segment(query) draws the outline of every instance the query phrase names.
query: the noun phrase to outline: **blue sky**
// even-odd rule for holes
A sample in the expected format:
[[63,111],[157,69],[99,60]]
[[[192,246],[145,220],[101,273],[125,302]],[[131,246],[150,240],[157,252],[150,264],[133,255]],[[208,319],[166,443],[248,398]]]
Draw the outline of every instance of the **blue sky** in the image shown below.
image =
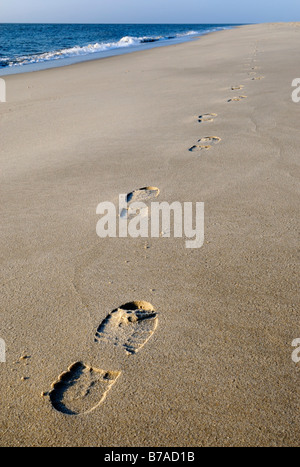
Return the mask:
[[300,21],[300,0],[0,0],[0,22],[54,22],[111,23],[240,23],[259,22]]

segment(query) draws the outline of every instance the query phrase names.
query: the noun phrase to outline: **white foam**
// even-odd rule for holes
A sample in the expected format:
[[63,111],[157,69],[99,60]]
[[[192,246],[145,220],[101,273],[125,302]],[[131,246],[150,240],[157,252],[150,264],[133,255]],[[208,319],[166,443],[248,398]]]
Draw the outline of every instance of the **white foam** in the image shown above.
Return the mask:
[[[165,37],[161,36],[153,37],[149,36],[141,37],[126,36],[115,42],[106,42],[90,44],[86,46],[76,46],[69,48],[38,54],[17,57],[14,60],[8,59],[8,67],[20,66],[28,64],[32,64],[67,58],[89,55],[90,54],[105,52],[116,49],[123,48],[132,47],[144,44],[148,42],[153,42],[170,39],[170,37]],[[173,39],[180,38],[186,36],[199,35],[216,30],[216,28],[210,30],[202,31],[190,31],[172,36]],[[221,30],[225,28],[217,28]]]

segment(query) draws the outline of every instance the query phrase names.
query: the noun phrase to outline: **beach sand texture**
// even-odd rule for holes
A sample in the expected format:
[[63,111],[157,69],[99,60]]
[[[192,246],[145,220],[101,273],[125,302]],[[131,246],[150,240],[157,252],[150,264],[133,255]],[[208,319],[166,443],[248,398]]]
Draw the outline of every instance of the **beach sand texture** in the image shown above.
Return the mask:
[[[7,103],[0,104],[1,146],[1,313],[0,336],[7,344],[6,363],[0,363],[0,437],[2,446],[189,446],[299,446],[300,432],[299,389],[300,366],[292,361],[292,340],[299,337],[299,191],[300,104],[293,103],[291,82],[299,76],[300,25],[294,23],[255,25],[214,33],[191,42],[49,70],[6,77]],[[184,238],[98,238],[96,206],[103,201],[118,202],[119,194],[127,194],[129,199],[185,202],[205,202],[205,242],[201,249],[186,249]]]

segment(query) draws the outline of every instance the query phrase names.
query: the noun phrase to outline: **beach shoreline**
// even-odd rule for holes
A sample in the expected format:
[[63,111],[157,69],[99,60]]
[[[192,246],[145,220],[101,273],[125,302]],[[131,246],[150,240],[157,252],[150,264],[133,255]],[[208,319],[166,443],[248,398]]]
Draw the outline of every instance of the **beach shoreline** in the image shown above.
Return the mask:
[[[300,431],[297,390],[300,368],[292,359],[292,341],[299,337],[298,243],[299,221],[299,136],[298,125],[300,105],[292,101],[292,81],[300,74],[295,58],[299,52],[300,23],[270,24],[239,27],[202,36],[199,40],[29,73],[6,76],[6,103],[0,103],[1,141],[1,268],[0,279],[2,313],[0,337],[6,344],[6,363],[0,363],[0,434],[2,446],[101,446],[105,447],[288,446],[299,446]],[[130,194],[130,199],[146,199],[142,187],[159,202],[203,202],[205,206],[205,238],[202,248],[187,249],[183,238],[100,238],[95,231],[100,216],[95,212],[100,202],[118,203],[119,194]],[[84,390],[72,391],[78,380]]]
[[[59,43],[55,44],[48,44],[40,45],[40,49],[36,53],[26,54],[26,36],[22,37],[25,43],[18,53],[14,52],[13,56],[0,59],[0,77],[37,71],[68,66],[78,63],[82,63],[121,55],[150,50],[154,48],[164,47],[197,40],[205,35],[223,30],[227,30],[239,26],[238,24],[231,25],[227,24],[205,25],[206,24],[192,25],[148,25],[149,28],[157,27],[156,35],[161,28],[161,32],[166,28],[191,28],[200,29],[197,32],[192,29],[180,34],[178,31],[176,36],[164,37],[159,36],[153,37],[149,36],[143,37],[123,36],[120,40],[115,39],[115,42],[109,42],[102,37],[103,41],[80,46],[75,44],[72,47],[59,49]],[[119,25],[120,28],[119,35],[126,34],[126,29],[122,29],[122,25]],[[2,59],[6,62],[11,62],[11,66],[2,66]],[[130,25],[143,31],[143,25]],[[42,27],[58,27],[59,25],[39,25]],[[102,34],[105,33],[105,25],[98,25],[104,28]],[[72,25],[64,25],[64,27],[72,28]],[[42,34],[40,27],[37,33]],[[92,25],[85,25],[87,29]],[[47,53],[47,46],[51,49]],[[10,41],[9,36],[5,41]],[[15,27],[23,25],[16,24]],[[146,33],[150,34],[151,29]],[[74,37],[74,44],[77,39]],[[91,37],[89,42],[93,42]],[[134,29],[131,30],[133,35]],[[63,33],[64,29],[60,32]]]

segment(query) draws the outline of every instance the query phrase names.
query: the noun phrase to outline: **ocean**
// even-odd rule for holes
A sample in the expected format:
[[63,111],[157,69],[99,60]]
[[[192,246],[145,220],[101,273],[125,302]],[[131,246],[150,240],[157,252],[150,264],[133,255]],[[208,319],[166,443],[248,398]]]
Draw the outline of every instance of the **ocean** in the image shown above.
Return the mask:
[[231,24],[7,24],[1,23],[0,28],[0,76],[16,73],[66,65],[72,63],[155,47],[192,40],[201,35],[238,26]]

